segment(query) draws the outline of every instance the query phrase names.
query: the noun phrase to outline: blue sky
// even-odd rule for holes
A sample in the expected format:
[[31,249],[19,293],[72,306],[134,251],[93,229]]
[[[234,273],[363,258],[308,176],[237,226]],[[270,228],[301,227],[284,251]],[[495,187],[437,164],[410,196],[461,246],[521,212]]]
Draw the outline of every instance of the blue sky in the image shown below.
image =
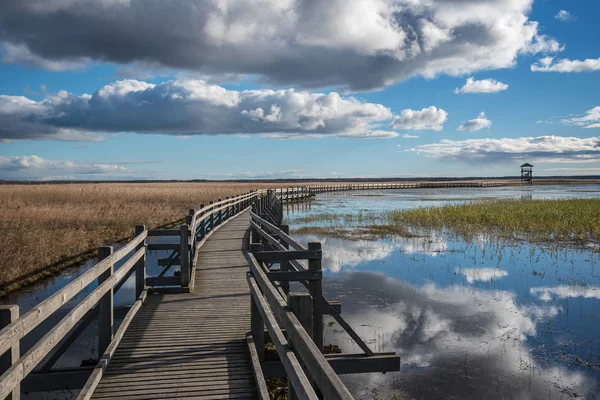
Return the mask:
[[334,0],[327,2],[269,0],[238,2],[223,0],[179,0],[166,3],[156,0],[27,0],[0,3],[0,179],[191,179],[470,176],[515,175],[521,162],[532,162],[538,175],[600,175],[600,49],[598,45],[600,4],[594,1],[508,0]]

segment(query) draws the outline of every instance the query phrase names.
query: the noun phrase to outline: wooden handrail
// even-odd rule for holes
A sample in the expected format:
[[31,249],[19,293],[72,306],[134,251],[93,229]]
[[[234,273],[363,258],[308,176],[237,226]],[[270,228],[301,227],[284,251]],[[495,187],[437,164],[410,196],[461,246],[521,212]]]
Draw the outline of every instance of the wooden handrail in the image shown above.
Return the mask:
[[309,381],[283,333],[279,327],[278,323],[270,309],[257,284],[255,279],[251,274],[247,274],[247,279],[253,299],[260,313],[271,338],[290,381],[296,392],[299,399],[306,399],[317,400],[318,398],[311,386]]
[[[271,309],[280,319],[286,330],[288,340],[292,343],[295,352],[299,355],[302,362],[311,373],[311,377],[315,382],[325,399],[343,400],[353,399],[352,395],[334,371],[317,346],[312,340],[309,334],[303,327],[299,320],[289,308],[286,301],[282,299],[281,295],[268,279],[265,273],[251,253],[245,253],[246,259],[248,260],[253,277],[261,290]],[[253,297],[258,301],[257,297]]]
[[[145,253],[145,248],[141,248],[131,257],[113,274],[95,289],[63,318],[26,353],[3,374],[0,377],[0,398],[5,398],[35,367],[62,339],[77,323],[80,319],[98,303],[102,297],[114,287],[122,278],[126,276],[131,269],[136,267],[137,261],[143,257]],[[136,245],[136,239],[129,244]],[[145,233],[138,236],[145,238]],[[19,323],[18,319],[15,323]]]
[[52,295],[25,314],[0,331],[0,354],[4,354],[16,341],[21,339],[83,289],[96,279],[112,265],[120,260],[132,251],[135,247],[146,239],[148,231],[144,231],[120,249],[112,254],[107,258],[101,261],[70,283]]
[[[333,306],[322,296],[317,301],[321,304],[324,309],[336,320],[354,341],[367,355],[371,356],[375,354],[369,347],[358,335]],[[281,231],[281,239],[287,242],[285,238],[288,238],[291,242],[296,243],[302,250],[304,247],[297,243],[290,237],[282,231],[271,224],[252,213],[251,214],[252,218],[255,220],[251,222],[252,227],[256,230],[258,234],[264,238],[273,246],[277,249],[283,251],[287,250],[285,246],[276,239],[263,230],[261,228],[255,221],[257,220],[266,226],[269,225],[277,231]],[[297,272],[307,271],[307,268],[297,260],[290,260],[289,265]],[[309,283],[304,280],[299,280],[300,283],[307,288],[309,287]]]

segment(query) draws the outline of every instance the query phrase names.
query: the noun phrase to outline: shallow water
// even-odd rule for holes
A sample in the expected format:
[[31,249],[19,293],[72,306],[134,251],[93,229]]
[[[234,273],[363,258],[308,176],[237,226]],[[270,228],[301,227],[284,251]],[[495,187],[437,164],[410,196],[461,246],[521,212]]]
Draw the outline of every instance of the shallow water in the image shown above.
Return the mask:
[[[481,236],[467,243],[448,232],[439,232],[416,238],[397,238],[373,241],[341,239],[317,235],[295,235],[300,242],[321,241],[323,248],[324,290],[328,299],[342,301],[342,314],[375,351],[395,351],[401,356],[400,372],[346,376],[344,380],[356,396],[362,398],[469,399],[494,398],[517,399],[540,399],[599,398],[600,379],[600,255],[588,248],[572,248],[504,242]],[[287,208],[287,217],[292,229],[303,225],[294,222],[294,217],[323,212],[357,213],[361,210],[387,210],[454,203],[477,198],[547,198],[600,197],[597,186],[546,186],[499,188],[430,189],[348,193],[320,195],[313,204]],[[360,349],[335,325],[326,328],[326,342],[340,345],[344,352],[360,353]]]
[[[301,242],[322,241],[325,273],[324,289],[328,298],[342,301],[342,314],[375,351],[394,351],[402,356],[400,372],[345,376],[344,381],[359,398],[474,399],[487,398],[538,399],[598,398],[600,366],[600,256],[587,249],[562,249],[506,243],[499,244],[482,237],[471,243],[465,243],[448,234],[441,233],[423,238],[401,238],[373,241],[352,241],[313,235],[296,235]],[[600,186],[576,185],[496,188],[424,189],[330,193],[319,195],[314,202],[291,205],[286,212],[292,228],[302,226],[293,222],[294,217],[323,212],[357,213],[361,210],[377,211],[454,203],[481,198],[553,198],[600,197]],[[2,299],[3,304],[19,304],[21,315],[70,282],[96,263],[90,260],[84,267],[69,271]],[[96,324],[92,323],[58,363],[57,367],[77,366],[84,359],[96,358]],[[23,353],[97,285],[93,283],[23,340],[21,348]],[[345,352],[361,352],[335,324],[326,328],[326,341],[340,345]],[[124,306],[134,303],[134,277],[115,295],[115,304]],[[150,252],[147,257],[149,276],[158,274],[157,259],[167,257],[167,252]],[[43,398],[73,398],[72,394],[56,393]]]

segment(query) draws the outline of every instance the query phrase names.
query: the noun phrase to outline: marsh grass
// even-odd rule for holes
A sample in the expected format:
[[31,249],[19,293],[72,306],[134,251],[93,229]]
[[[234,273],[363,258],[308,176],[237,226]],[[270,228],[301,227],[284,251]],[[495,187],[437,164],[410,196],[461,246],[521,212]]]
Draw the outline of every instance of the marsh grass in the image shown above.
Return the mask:
[[130,183],[15,185],[0,185],[0,288],[6,290],[6,285],[24,276],[31,275],[31,282],[50,273],[49,265],[55,265],[57,270],[64,266],[73,266],[94,255],[93,250],[102,245],[131,237],[136,225],[144,225],[151,228],[182,220],[191,208],[198,208],[202,203],[207,204],[212,200],[240,194],[259,187],[280,187],[286,184],[244,183],[219,182],[215,183]]
[[394,211],[388,214],[388,218],[395,223],[427,228],[447,228],[462,236],[467,237],[482,233],[495,234],[505,237],[535,241],[561,241],[596,242],[600,237],[600,199],[560,199],[558,200],[498,200],[449,205]]
[[356,214],[344,213],[320,213],[290,219],[291,223],[309,225],[293,229],[294,233],[327,235],[347,239],[364,239],[371,240],[391,236],[413,237],[426,235],[430,229],[440,230],[446,229],[468,240],[481,234],[491,235],[504,238],[543,242],[571,242],[579,243],[598,242],[600,238],[600,199],[506,200],[479,200],[458,204],[379,212],[363,210]]

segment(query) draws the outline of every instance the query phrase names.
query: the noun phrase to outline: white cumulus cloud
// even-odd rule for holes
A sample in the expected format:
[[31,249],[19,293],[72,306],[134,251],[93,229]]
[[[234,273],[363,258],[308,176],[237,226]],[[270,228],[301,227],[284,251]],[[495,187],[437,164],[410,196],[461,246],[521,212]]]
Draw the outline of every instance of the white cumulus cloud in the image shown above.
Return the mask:
[[485,128],[489,129],[493,123],[489,120],[488,120],[484,112],[481,112],[477,118],[470,120],[466,123],[462,124],[458,127],[458,131],[465,131],[469,132],[478,131]]
[[462,88],[456,88],[455,91],[456,94],[474,93],[497,93],[508,89],[509,85],[498,81],[493,79],[476,80],[470,76]]
[[575,160],[600,160],[600,137],[585,138],[553,136],[541,136],[537,137],[503,138],[470,139],[457,141],[445,139],[437,143],[421,145],[406,150],[427,156],[455,161],[461,161],[473,163],[500,163],[508,161],[519,161],[525,158],[533,160],[550,160],[554,162],[571,162]]
[[590,129],[593,128],[600,128],[600,106],[597,106],[587,111],[583,116],[574,117],[562,120],[562,123],[568,125],[572,125]]
[[448,116],[447,112],[434,106],[430,106],[421,110],[416,110],[408,109],[402,110],[400,114],[393,119],[392,126],[394,129],[409,130],[427,130],[440,131],[443,129],[443,125],[446,121]]
[[555,19],[562,21],[573,21],[577,19],[569,12],[570,11],[565,10],[561,10],[555,15]]
[[326,93],[311,93],[292,89],[282,90],[232,90],[200,80],[178,79],[155,84],[134,80],[117,81],[104,86],[91,95],[77,95],[62,91],[38,101],[24,97],[0,95],[0,139],[54,139],[73,140],[94,137],[93,133],[125,132],[154,133],[188,136],[206,134],[263,134],[278,138],[336,136],[363,138],[386,138],[398,136],[396,132],[382,129],[381,124],[389,125],[393,117],[391,110],[383,105],[361,101],[353,97],[343,96],[335,92]]
[[531,71],[536,72],[555,72],[564,73],[587,72],[597,71],[600,70],[600,58],[595,59],[577,60],[562,59],[555,61],[554,57],[544,57],[537,62],[531,65]]

